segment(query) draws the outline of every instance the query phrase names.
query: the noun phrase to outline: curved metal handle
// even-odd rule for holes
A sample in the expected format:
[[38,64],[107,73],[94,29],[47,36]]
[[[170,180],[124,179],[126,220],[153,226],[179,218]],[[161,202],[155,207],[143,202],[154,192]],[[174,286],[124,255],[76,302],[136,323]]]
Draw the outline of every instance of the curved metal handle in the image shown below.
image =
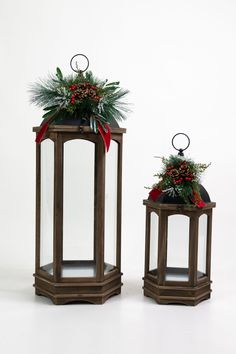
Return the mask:
[[[88,69],[89,65],[89,60],[87,56],[83,54],[77,54],[73,56],[70,61],[70,66],[73,71],[79,74],[79,73],[83,73],[84,72]],[[87,61],[87,64],[84,70],[79,69],[78,67],[77,60],[75,64],[76,68],[76,70],[73,66],[73,60],[77,57],[79,56],[80,56],[84,57]]]
[[[172,139],[172,145],[174,148],[175,149],[180,152],[177,154],[180,156],[184,156],[183,150],[184,151],[189,147],[190,143],[190,139],[187,134],[183,133],[177,133],[177,135],[176,133]],[[179,149],[175,147],[174,143],[174,139],[179,135],[184,135],[188,140],[187,146],[184,148],[179,148]]]

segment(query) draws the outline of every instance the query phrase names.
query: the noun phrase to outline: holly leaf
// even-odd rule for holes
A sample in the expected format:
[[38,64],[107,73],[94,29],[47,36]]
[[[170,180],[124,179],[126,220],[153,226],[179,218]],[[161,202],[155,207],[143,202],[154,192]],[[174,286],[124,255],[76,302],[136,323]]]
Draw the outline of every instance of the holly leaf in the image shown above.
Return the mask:
[[59,67],[57,67],[56,70],[56,75],[61,82],[63,79],[63,75]]
[[94,119],[93,122],[93,130],[96,134],[98,131],[98,129],[96,119]]
[[52,105],[54,106],[46,107],[42,110],[46,111],[49,111],[54,109],[58,107],[58,105]]
[[99,120],[105,123],[107,123],[107,119],[103,116],[101,114],[97,113],[97,116],[99,116]]
[[90,127],[92,131],[93,129],[93,122],[94,118],[92,117],[90,117]]
[[103,88],[105,89],[102,90],[107,91],[114,91],[120,88],[118,87],[120,86],[113,86],[115,85],[111,86],[110,85]]
[[50,118],[54,116],[58,111],[58,109],[52,109],[52,110],[44,114],[42,118],[46,119],[44,118]]
[[113,82],[106,84],[106,86],[116,86],[120,84],[120,82]]

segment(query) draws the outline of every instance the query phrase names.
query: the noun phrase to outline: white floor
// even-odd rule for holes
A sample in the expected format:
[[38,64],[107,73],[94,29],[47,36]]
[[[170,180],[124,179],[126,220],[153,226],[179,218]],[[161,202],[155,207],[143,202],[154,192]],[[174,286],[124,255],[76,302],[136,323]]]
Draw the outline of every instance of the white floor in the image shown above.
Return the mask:
[[171,305],[158,305],[152,300],[143,296],[142,291],[142,277],[129,275],[123,277],[124,284],[121,295],[111,298],[103,305],[76,304],[61,306],[54,306],[47,298],[34,296],[32,272],[30,269],[5,271],[2,269],[0,273],[0,353],[5,354],[11,353],[26,354],[60,354],[81,353],[85,354],[100,353],[104,354],[139,353],[150,353],[170,354],[174,353],[189,354],[209,353],[220,354],[236,354],[236,325],[235,286],[229,279],[223,283],[224,273],[216,275],[214,280],[212,298],[194,307]]

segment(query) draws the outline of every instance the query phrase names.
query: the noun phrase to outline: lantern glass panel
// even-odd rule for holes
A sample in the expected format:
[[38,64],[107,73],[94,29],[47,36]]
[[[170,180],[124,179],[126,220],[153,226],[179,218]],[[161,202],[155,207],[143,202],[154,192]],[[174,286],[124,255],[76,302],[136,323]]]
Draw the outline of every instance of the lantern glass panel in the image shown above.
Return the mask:
[[206,214],[204,214],[199,217],[199,227],[198,246],[198,270],[197,274],[198,278],[200,278],[206,274],[206,263],[207,243],[207,224],[208,218]]
[[112,265],[116,266],[116,251],[117,229],[117,204],[118,166],[118,145],[115,141],[111,141],[111,143],[109,151],[106,155],[105,184],[105,250],[105,261],[106,265],[104,268],[105,273],[106,273],[113,269]]
[[41,173],[40,200],[41,204],[40,215],[40,268],[45,271],[52,275],[53,273],[53,265],[52,267],[53,259],[53,217],[54,185],[54,144],[51,139],[46,139],[40,144],[41,156],[41,163],[40,167]]
[[95,146],[91,141],[75,139],[69,141],[64,144],[64,150],[63,203],[63,255],[62,276],[67,277],[92,277],[96,276],[96,264],[94,258],[94,154]]
[[156,212],[151,212],[150,215],[150,239],[149,258],[149,272],[153,275],[157,276],[158,253],[158,231],[159,217]]
[[168,281],[188,281],[189,279],[189,231],[189,218],[184,215],[172,215],[168,217],[168,225],[167,248],[167,264],[165,278]]

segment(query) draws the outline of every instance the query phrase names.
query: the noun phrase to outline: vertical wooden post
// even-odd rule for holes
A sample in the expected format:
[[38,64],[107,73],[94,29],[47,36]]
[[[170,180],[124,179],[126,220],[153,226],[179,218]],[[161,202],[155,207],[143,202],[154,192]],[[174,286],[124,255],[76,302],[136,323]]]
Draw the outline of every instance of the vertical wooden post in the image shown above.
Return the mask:
[[54,279],[57,283],[60,280],[61,276],[62,259],[63,237],[63,147],[62,134],[58,132],[55,140],[54,153],[54,235],[53,258],[53,269]]
[[[144,276],[146,276],[149,270],[150,256],[150,211],[148,207],[146,207],[146,224],[145,241],[145,263]],[[157,231],[158,233],[158,230]]]
[[102,281],[104,278],[104,233],[105,211],[105,154],[104,145],[101,137],[99,136],[96,144],[95,153],[95,242],[96,264],[96,277],[97,281]]
[[36,148],[36,230],[35,228],[36,235],[35,256],[35,266],[36,272],[38,272],[40,268],[40,237],[41,232],[40,228],[41,212],[41,145],[37,143]]
[[197,271],[198,251],[198,223],[199,219],[198,215],[194,215],[190,217],[189,240],[189,283],[192,287],[197,285]]
[[167,213],[164,209],[159,211],[159,215],[158,242],[158,285],[163,285],[165,281],[166,270],[167,260],[167,243],[168,223],[168,218]]
[[211,249],[212,231],[212,209],[208,211],[207,224],[207,242],[206,259],[206,274],[210,281],[211,277]]
[[[116,236],[116,265],[119,270],[121,269],[121,235],[122,215],[122,211],[121,213],[122,205],[122,156],[123,150],[122,135],[119,140],[119,142],[117,142],[118,146],[118,151],[117,172],[117,215]],[[108,183],[108,181],[105,182]]]

